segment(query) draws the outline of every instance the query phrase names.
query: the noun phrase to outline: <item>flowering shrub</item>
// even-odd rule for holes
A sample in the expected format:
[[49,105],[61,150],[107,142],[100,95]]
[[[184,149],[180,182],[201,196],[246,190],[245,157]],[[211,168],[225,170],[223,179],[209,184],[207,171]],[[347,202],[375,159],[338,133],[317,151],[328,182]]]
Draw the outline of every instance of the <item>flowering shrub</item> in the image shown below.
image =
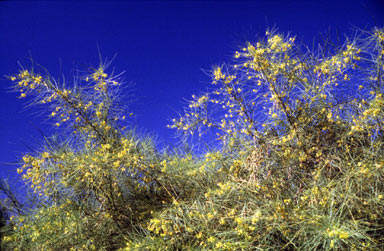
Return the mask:
[[123,129],[123,115],[116,105],[119,80],[106,74],[103,65],[80,80],[87,84],[66,88],[51,79],[34,72],[25,70],[10,78],[23,97],[34,96],[34,103],[48,104],[51,116],[58,127],[66,127],[70,140],[64,141],[49,140],[44,151],[23,156],[23,165],[17,170],[40,197],[40,206],[24,216],[15,216],[10,223],[14,228],[4,239],[6,247],[22,250],[80,249],[85,250],[273,250],[380,250],[384,248],[384,219],[382,213],[384,209],[384,97],[384,29],[376,29],[346,41],[344,45],[327,51],[321,47],[314,52],[295,44],[295,37],[282,35],[274,31],[267,31],[265,39],[254,44],[250,43],[234,54],[235,63],[213,68],[212,74],[212,90],[191,100],[183,115],[172,121],[171,128],[177,129],[187,137],[195,132],[203,138],[206,132],[217,134],[219,147],[200,156],[194,153],[184,153],[177,149],[170,153],[159,152],[150,140],[138,137],[131,131]]
[[40,206],[34,209],[26,216],[13,217],[12,222],[14,229],[13,234],[4,238],[10,241],[9,247],[22,250],[76,249],[87,249],[94,250],[118,248],[124,239],[123,233],[127,231],[139,231],[141,222],[154,210],[161,205],[161,199],[166,202],[169,196],[164,187],[155,177],[160,170],[159,154],[150,139],[139,139],[133,132],[124,129],[125,116],[117,105],[117,98],[119,79],[104,72],[104,65],[78,81],[85,82],[84,86],[76,85],[71,88],[54,80],[49,76],[43,76],[33,70],[22,69],[19,74],[9,77],[15,84],[15,88],[21,93],[20,98],[32,96],[32,103],[48,105],[49,115],[54,121],[54,125],[63,129],[63,136],[68,140],[48,139],[43,151],[26,155],[22,158],[23,164],[17,171],[40,198]]
[[[381,104],[383,89],[384,55],[383,30],[377,29],[372,34],[358,36],[328,53],[321,47],[314,53],[295,44],[295,37],[281,35],[275,32],[266,32],[266,39],[255,44],[250,43],[234,55],[235,63],[214,68],[212,72],[212,91],[199,96],[195,96],[181,117],[173,120],[172,128],[176,128],[187,136],[196,131],[201,135],[208,131],[214,131],[223,144],[219,164],[212,169],[218,173],[212,181],[213,186],[203,191],[200,198],[193,199],[151,221],[149,227],[158,242],[163,241],[169,230],[161,232],[157,226],[180,226],[180,211],[198,206],[193,218],[184,212],[182,224],[189,227],[195,235],[191,240],[191,232],[185,231],[175,238],[176,243],[183,240],[180,235],[187,238],[181,247],[230,250],[243,249],[357,249],[379,249],[383,247],[382,231],[383,219],[378,214],[383,208],[383,163],[383,108]],[[168,223],[174,214],[173,224]],[[168,224],[160,221],[166,217]],[[173,243],[167,240],[164,245]]]

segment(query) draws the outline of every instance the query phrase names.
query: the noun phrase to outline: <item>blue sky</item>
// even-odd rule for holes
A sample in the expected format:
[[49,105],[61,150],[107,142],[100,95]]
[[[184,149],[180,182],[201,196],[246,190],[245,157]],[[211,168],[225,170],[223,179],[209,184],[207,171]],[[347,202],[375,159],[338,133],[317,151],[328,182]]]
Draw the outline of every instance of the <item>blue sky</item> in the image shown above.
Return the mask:
[[9,92],[10,82],[3,76],[18,72],[18,61],[27,66],[31,54],[35,62],[45,67],[56,77],[63,75],[69,80],[73,69],[85,70],[90,66],[97,66],[99,62],[98,46],[103,58],[111,58],[117,53],[112,65],[117,73],[125,71],[124,78],[127,84],[134,83],[127,95],[127,102],[131,102],[129,95],[134,94],[135,100],[129,108],[136,114],[135,121],[138,128],[144,131],[158,135],[158,140],[164,143],[173,142],[174,131],[166,128],[167,123],[182,110],[185,98],[203,91],[209,86],[210,80],[204,71],[210,70],[212,66],[230,61],[234,52],[247,41],[256,41],[256,37],[264,34],[266,28],[274,26],[282,32],[291,32],[298,36],[298,40],[311,45],[314,36],[329,31],[335,36],[336,30],[341,34],[350,32],[352,27],[369,28],[384,25],[384,4],[381,0],[350,1],[319,1],[267,0],[263,1],[84,1],[0,1],[0,178],[14,175],[17,166],[5,163],[15,163],[22,154],[29,151],[27,146],[34,147],[41,145],[42,139],[39,129],[51,135],[51,122],[45,121],[46,117],[37,116],[37,108],[25,109],[26,100],[18,99],[16,93]]

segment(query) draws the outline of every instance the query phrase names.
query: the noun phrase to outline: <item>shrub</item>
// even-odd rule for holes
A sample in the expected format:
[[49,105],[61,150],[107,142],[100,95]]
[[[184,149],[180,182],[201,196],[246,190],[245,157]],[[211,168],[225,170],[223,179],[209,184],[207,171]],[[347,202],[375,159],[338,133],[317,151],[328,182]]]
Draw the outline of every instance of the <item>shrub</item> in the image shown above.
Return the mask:
[[130,231],[141,231],[140,223],[147,218],[151,211],[159,207],[161,200],[167,201],[169,196],[156,179],[160,160],[160,155],[150,139],[140,138],[131,130],[124,130],[124,116],[118,106],[119,79],[104,72],[105,65],[101,66],[78,81],[85,82],[84,86],[76,85],[70,87],[64,83],[57,82],[48,75],[44,76],[32,70],[22,69],[19,74],[9,77],[15,84],[15,88],[21,92],[20,97],[33,96],[31,103],[48,105],[50,115],[56,126],[63,129],[61,137],[47,138],[44,150],[23,156],[23,165],[17,170],[39,197],[41,204],[26,216],[14,217],[13,222],[15,226],[13,234],[4,239],[10,240],[9,247],[24,250],[75,249],[108,250],[118,248],[124,239],[123,233]]
[[202,155],[183,152],[177,149],[170,153],[158,151],[151,140],[138,136],[132,131],[123,129],[123,114],[117,107],[118,79],[107,74],[103,65],[78,81],[87,85],[69,88],[54,81],[49,75],[43,76],[31,70],[23,70],[11,78],[22,97],[34,95],[33,103],[49,104],[51,118],[57,118],[56,125],[68,129],[63,132],[67,140],[48,139],[44,150],[24,156],[22,167],[18,170],[39,196],[41,204],[26,215],[13,217],[14,231],[3,238],[10,248],[36,250],[49,249],[115,250],[227,250],[379,250],[384,248],[383,229],[384,189],[383,126],[384,106],[383,95],[384,73],[384,29],[374,29],[373,33],[363,32],[346,41],[344,45],[329,49],[321,47],[313,51],[295,43],[295,37],[282,35],[274,31],[267,31],[265,40],[248,44],[234,55],[236,63],[214,68],[212,72],[212,90],[192,99],[182,115],[169,126],[178,129],[186,138],[196,133],[203,138],[205,132],[217,134],[219,140],[215,151],[208,151]]
[[[266,39],[253,44],[249,43],[234,55],[236,63],[214,68],[212,72],[213,90],[200,96],[194,96],[183,116],[174,120],[170,127],[177,128],[187,136],[196,131],[201,135],[209,129],[217,134],[222,143],[221,156],[229,156],[216,170],[225,176],[212,176],[214,186],[207,189],[204,197],[193,199],[182,205],[182,209],[199,206],[195,211],[203,213],[183,218],[183,226],[192,226],[194,237],[181,245],[197,248],[212,249],[269,249],[273,250],[288,249],[383,249],[382,229],[384,221],[379,212],[383,210],[383,122],[383,110],[384,34],[382,29],[376,29],[372,32],[358,35],[341,46],[327,50],[321,47],[313,52],[295,43],[295,37],[283,35],[273,31],[267,31]],[[180,236],[190,236],[187,230]],[[174,226],[180,226],[179,222],[174,222]],[[173,217],[167,212],[167,219]],[[153,219],[149,227],[154,227]],[[159,218],[155,223],[162,224]]]

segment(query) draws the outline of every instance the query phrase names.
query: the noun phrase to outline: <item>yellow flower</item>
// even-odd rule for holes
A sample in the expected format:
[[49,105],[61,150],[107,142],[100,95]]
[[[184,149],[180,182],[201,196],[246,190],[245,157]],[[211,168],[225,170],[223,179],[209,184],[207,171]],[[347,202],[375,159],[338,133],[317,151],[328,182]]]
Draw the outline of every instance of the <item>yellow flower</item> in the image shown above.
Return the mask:
[[217,242],[215,246],[217,248],[221,248],[225,245],[221,242]]
[[345,239],[349,238],[349,233],[345,231],[340,231],[339,234],[339,238],[341,239]]
[[120,161],[118,160],[114,162],[113,165],[116,169],[117,168],[120,166]]
[[215,80],[219,80],[225,78],[225,74],[223,74],[220,67],[217,67],[214,71],[214,76]]
[[334,248],[335,240],[331,240],[330,244],[330,248]]
[[206,240],[209,242],[213,242],[217,239],[215,237],[211,236]]
[[38,84],[41,83],[42,79],[42,77],[40,76],[35,77],[33,78],[34,82]]
[[49,158],[49,153],[47,152],[43,152],[42,154],[42,158]]

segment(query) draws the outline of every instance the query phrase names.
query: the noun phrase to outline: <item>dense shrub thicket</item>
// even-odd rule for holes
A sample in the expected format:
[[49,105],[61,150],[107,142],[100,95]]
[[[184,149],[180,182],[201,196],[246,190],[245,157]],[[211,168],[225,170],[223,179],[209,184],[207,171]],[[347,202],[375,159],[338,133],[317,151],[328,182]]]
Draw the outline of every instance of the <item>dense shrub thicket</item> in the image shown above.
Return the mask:
[[10,78],[22,97],[31,96],[32,103],[47,105],[50,115],[67,139],[48,138],[44,149],[25,155],[18,171],[38,196],[38,205],[21,214],[13,214],[4,231],[2,248],[18,250],[294,250],[384,250],[384,96],[384,30],[376,28],[371,32],[362,31],[338,47],[310,50],[301,45],[295,45],[295,37],[282,35],[274,31],[267,31],[265,37],[256,43],[249,43],[234,55],[234,63],[215,67],[212,72],[212,88],[202,95],[193,97],[184,113],[170,124],[188,138],[192,135],[217,134],[217,150],[200,155],[179,151],[159,151],[151,140],[136,135],[134,131],[125,129],[125,117],[118,107],[119,78],[107,74],[103,64],[70,86],[57,82],[48,75],[24,69]]

